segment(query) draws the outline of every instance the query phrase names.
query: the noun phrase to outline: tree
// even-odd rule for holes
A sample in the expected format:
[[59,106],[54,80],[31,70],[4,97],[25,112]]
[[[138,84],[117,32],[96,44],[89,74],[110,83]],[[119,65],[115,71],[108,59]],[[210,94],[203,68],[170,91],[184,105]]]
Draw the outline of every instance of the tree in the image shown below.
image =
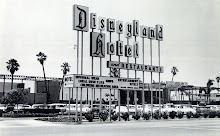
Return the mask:
[[173,66],[171,70],[172,75],[173,73],[172,80],[172,82],[174,77],[177,73],[178,72],[179,72],[177,68],[178,67]]
[[16,62],[18,61],[14,59],[10,59],[7,63],[6,61],[7,65],[6,67],[8,71],[10,71],[12,77],[11,80],[11,89],[13,89],[13,76],[16,70],[17,71],[18,71],[20,66],[18,62]]
[[47,101],[49,97],[48,89],[47,91],[47,85],[45,73],[44,65],[44,61],[46,61],[47,57],[44,53],[40,52],[35,56],[39,57],[37,59],[40,63],[42,66],[44,76],[45,86],[45,91],[47,94]]
[[3,96],[2,103],[9,104],[11,105],[16,104],[17,106],[17,110],[18,108],[18,103],[23,103],[26,97],[25,97],[29,92],[31,90],[27,89],[19,88],[18,89],[14,89],[9,92]]
[[[171,69],[171,73],[173,74],[172,79],[172,83],[173,81],[174,76],[178,73],[176,72],[179,72],[177,68],[178,67],[173,66]],[[168,95],[169,98],[168,99],[170,103],[170,94],[171,94],[169,90],[168,93],[169,97]]]
[[216,77],[216,80],[218,84],[218,93],[219,91],[219,85],[220,77],[218,77],[220,76]]
[[208,99],[210,95],[211,90],[212,90],[211,86],[213,85],[214,80],[209,79],[207,83],[207,93],[206,91],[207,95],[207,102],[208,100]]
[[61,71],[63,71],[63,76],[61,86],[62,84],[62,101],[63,99],[63,89],[64,77],[67,73],[68,72],[70,71],[70,67],[68,63],[66,62],[65,62],[60,66],[62,67]]

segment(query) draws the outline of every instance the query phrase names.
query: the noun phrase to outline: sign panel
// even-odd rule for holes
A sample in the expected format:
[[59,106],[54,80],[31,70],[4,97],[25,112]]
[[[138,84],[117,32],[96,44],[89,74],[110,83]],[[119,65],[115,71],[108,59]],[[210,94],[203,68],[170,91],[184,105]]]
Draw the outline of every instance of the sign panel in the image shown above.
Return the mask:
[[128,38],[132,38],[132,24],[130,23],[126,23],[126,24],[125,28],[126,26],[125,30],[125,37]]
[[155,28],[151,27],[148,27],[148,38],[153,40],[154,38],[155,40],[156,35]]
[[[159,90],[162,91],[162,90],[165,86],[165,83],[161,83],[160,86],[161,89],[159,89],[159,84],[157,83],[153,83],[152,86],[153,90],[154,89],[158,89],[159,92]],[[144,83],[144,89],[149,89],[151,86],[151,84],[149,83]],[[139,83],[140,87],[140,89],[143,89],[143,83]]]
[[121,21],[117,21],[116,24],[116,31],[118,34],[122,34],[123,32],[123,22]]
[[116,41],[116,55],[119,56],[123,56],[123,41]]
[[98,29],[102,31],[104,31],[106,26],[105,25],[105,21],[106,21],[104,17],[99,17],[99,28]]
[[96,24],[97,20],[96,13],[90,13],[90,28],[92,29],[96,29]]
[[169,88],[179,88],[183,86],[187,86],[189,84],[186,82],[176,82],[170,81],[166,81],[166,87]]
[[143,26],[143,24],[140,28],[140,37],[145,38],[149,37],[148,36],[148,30],[147,26]]
[[123,89],[130,90],[139,89],[139,79],[125,78],[118,78],[110,77],[100,76],[82,75],[77,74],[75,75],[68,75],[64,77],[64,87],[69,87],[90,88],[94,88],[111,89]]
[[139,36],[139,21],[137,20],[133,20],[133,36]]
[[163,73],[163,67],[155,66],[147,65],[139,64],[131,63],[121,62],[111,61],[107,61],[107,68],[112,68],[121,69],[134,70],[141,71],[152,72]]
[[97,57],[105,58],[103,57],[105,57],[105,35],[104,33],[90,32],[90,56]]
[[112,55],[116,54],[115,53],[115,43],[109,42],[107,44],[107,54]]
[[84,31],[88,32],[89,26],[88,22],[89,18],[89,8],[84,6],[76,5],[76,3],[73,7],[73,29],[75,30]]
[[134,56],[133,54],[134,58],[139,58],[139,43],[138,42],[134,42],[133,49],[134,50],[133,52]]
[[160,41],[163,41],[163,26],[161,25],[156,25],[156,39]]
[[132,57],[132,46],[130,45],[125,45],[125,56],[128,57]]
[[69,74],[71,75],[65,75],[64,78],[64,87],[73,87],[74,78],[74,74]]
[[107,19],[107,31],[110,32],[115,32],[115,20],[113,19]]

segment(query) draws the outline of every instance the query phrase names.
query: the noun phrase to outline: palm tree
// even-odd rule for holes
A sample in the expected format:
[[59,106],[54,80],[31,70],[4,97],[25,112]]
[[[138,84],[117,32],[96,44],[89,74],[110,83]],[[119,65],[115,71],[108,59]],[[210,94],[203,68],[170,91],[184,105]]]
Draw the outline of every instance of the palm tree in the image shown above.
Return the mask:
[[[173,83],[173,79],[176,74],[178,73],[176,72],[179,72],[177,68],[178,67],[173,66],[171,70],[172,75],[173,73],[172,80]],[[170,101],[170,90],[168,96],[169,94],[169,103]]]
[[62,67],[61,71],[63,71],[63,76],[61,86],[62,84],[62,101],[63,99],[63,89],[64,77],[67,73],[68,72],[70,71],[70,67],[68,63],[66,62],[65,62],[60,66]]
[[218,84],[218,93],[219,91],[219,85],[220,77],[218,77],[220,76],[216,77],[216,80]]
[[208,100],[209,95],[210,97],[211,87],[213,84],[214,80],[209,79],[207,83],[207,102]]
[[47,90],[45,90],[48,94],[47,87],[46,79],[44,66],[44,61],[46,61],[47,57],[44,53],[40,52],[35,56],[39,57],[37,59],[40,63],[42,66],[44,77],[45,85],[45,89]]
[[172,80],[172,82],[174,77],[177,73],[178,72],[179,72],[177,68],[178,67],[173,66],[171,70],[172,75],[173,73]]
[[11,59],[7,62],[6,62],[8,65],[6,67],[8,71],[10,71],[12,77],[11,82],[11,89],[13,89],[13,76],[16,70],[17,71],[18,71],[20,66],[18,62],[16,61],[18,60],[12,59]]

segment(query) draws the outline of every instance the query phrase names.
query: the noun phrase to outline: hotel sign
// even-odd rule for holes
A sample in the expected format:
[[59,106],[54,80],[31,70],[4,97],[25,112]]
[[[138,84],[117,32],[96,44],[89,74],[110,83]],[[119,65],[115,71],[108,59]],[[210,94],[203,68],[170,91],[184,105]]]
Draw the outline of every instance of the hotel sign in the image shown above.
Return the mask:
[[[131,44],[125,45],[121,40],[106,42],[105,30],[107,32],[119,34],[124,34],[125,38],[132,39],[133,36],[142,38],[147,38],[153,40],[163,41],[163,26],[158,24],[153,27],[146,26],[140,24],[139,20],[133,20],[129,22],[125,22],[111,18],[108,18],[101,16],[98,17],[96,13],[89,13],[89,7],[74,4],[73,9],[73,29],[84,32],[89,32],[89,29],[92,29],[92,32],[90,32],[90,56],[93,57],[106,58],[105,49],[108,55],[123,56],[133,58],[139,58],[140,56],[139,51],[140,47],[140,43],[136,40]],[[159,66],[155,66],[138,64],[121,62],[111,61],[107,61],[107,68],[111,68],[122,69],[142,71],[148,72],[152,72],[163,73],[163,67]],[[95,30],[100,30],[100,32],[95,32]],[[90,26],[89,24],[90,21]]]
[[125,78],[117,78],[111,77],[99,76],[83,75],[75,74],[71,74],[73,75],[68,75],[64,77],[64,87],[70,87],[87,88],[94,88],[111,89],[122,89],[131,90],[135,90],[139,89],[139,79]]
[[143,65],[143,64],[128,63],[124,62],[108,61],[107,62],[107,68],[115,68],[119,69],[134,70],[141,71],[152,72],[163,73],[164,71],[162,66],[158,67],[160,66]]

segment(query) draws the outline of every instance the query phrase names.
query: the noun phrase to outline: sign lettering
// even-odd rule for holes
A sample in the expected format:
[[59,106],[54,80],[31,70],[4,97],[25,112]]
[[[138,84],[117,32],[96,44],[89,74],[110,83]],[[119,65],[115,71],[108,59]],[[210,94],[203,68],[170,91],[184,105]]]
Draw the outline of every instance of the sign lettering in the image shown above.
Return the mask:
[[90,35],[90,56],[97,57],[99,57],[104,58],[105,56],[105,34],[103,33],[91,32]]
[[88,29],[88,18],[89,14],[88,16],[89,12],[88,14],[89,10],[88,7],[77,5],[75,5],[73,6],[74,14],[73,29],[75,30],[86,31],[87,33]]

